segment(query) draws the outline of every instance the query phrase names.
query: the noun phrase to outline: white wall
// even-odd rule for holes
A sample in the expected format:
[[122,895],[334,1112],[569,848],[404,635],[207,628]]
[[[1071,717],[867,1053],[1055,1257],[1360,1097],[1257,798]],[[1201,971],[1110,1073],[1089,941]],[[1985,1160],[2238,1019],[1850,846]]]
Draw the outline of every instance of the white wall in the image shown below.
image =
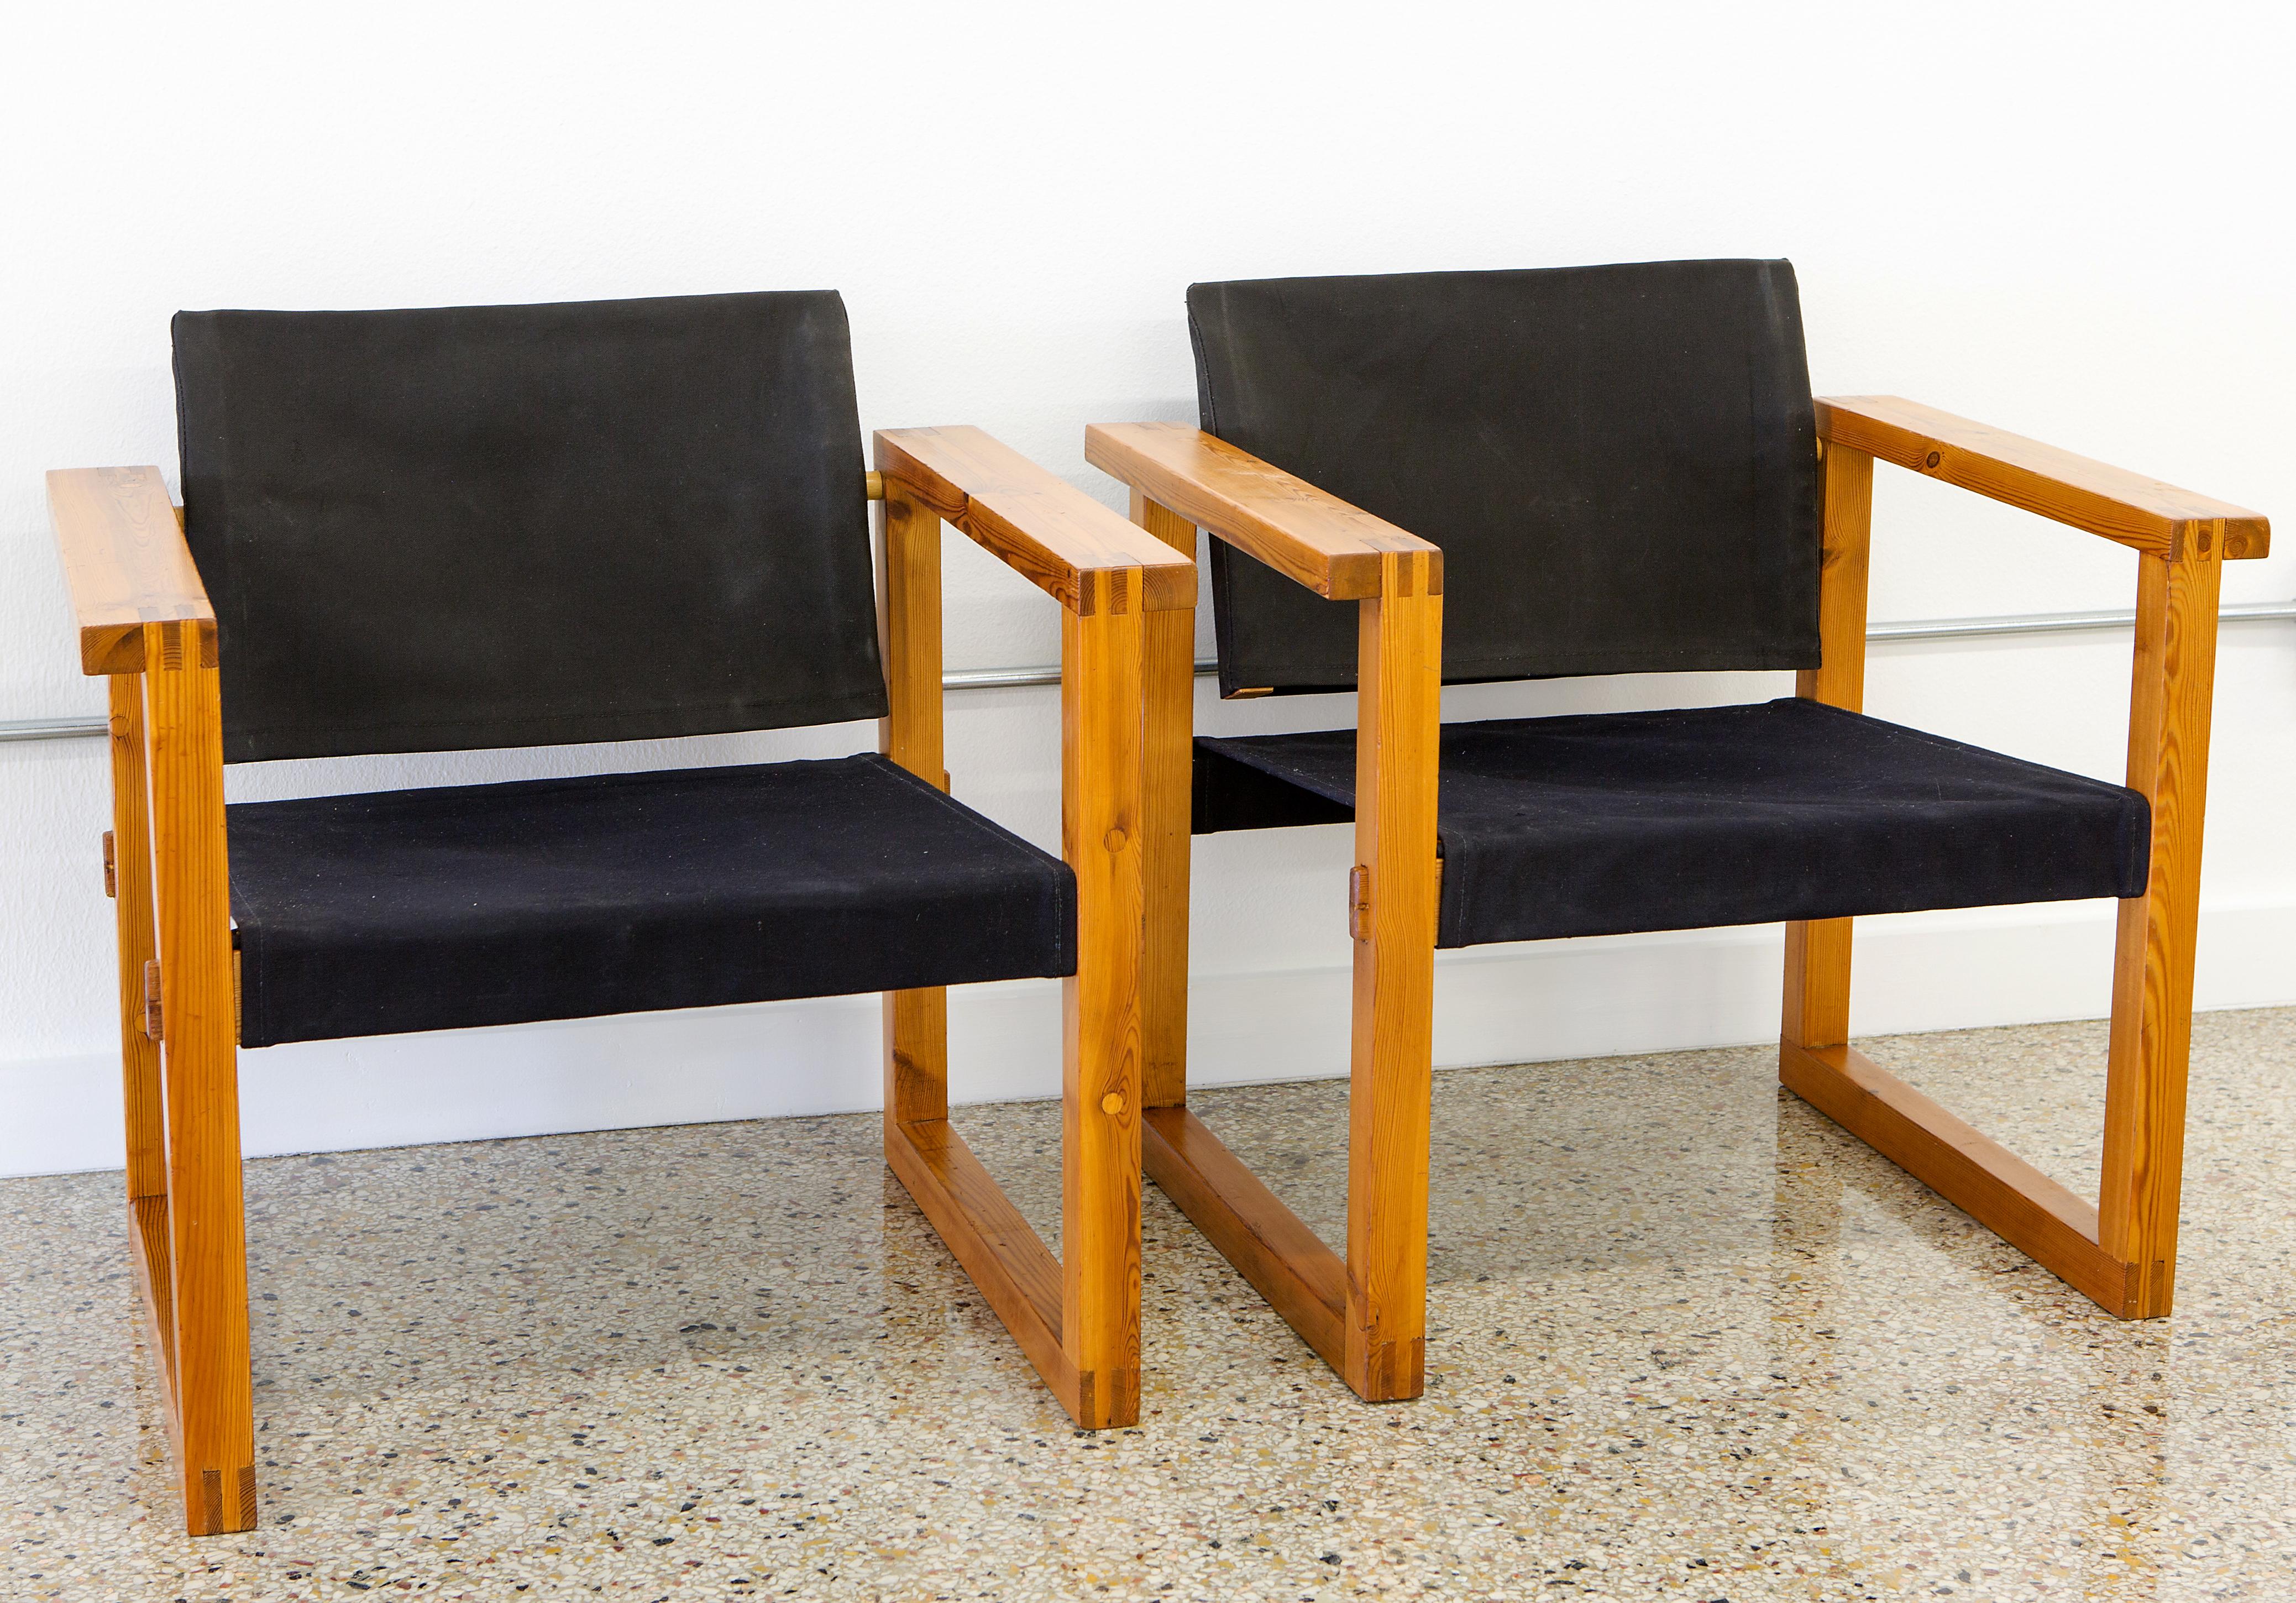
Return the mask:
[[[0,67],[0,719],[100,711],[101,686],[78,678],[38,477],[50,465],[155,462],[176,472],[166,320],[178,307],[378,307],[835,285],[851,309],[865,426],[976,421],[1115,506],[1080,454],[1086,421],[1193,415],[1181,291],[1200,278],[1782,253],[1797,262],[1818,389],[1906,394],[2272,512],[2296,507],[2291,154],[2282,77],[2296,42],[2285,7],[1407,6],[1263,7],[745,7],[11,8]],[[278,1150],[873,1105],[874,1002],[854,999],[250,1052],[242,1063],[250,1149]],[[109,817],[100,742],[0,745],[0,1172],[117,1163],[111,933],[94,844]],[[1777,932],[1758,929],[1450,954],[1441,968],[1440,1061],[1493,1061],[1761,1038],[1775,1030]],[[1194,1053],[1205,1079],[1336,1073],[1344,1064],[1343,831],[1199,842]],[[2199,993],[2204,1006],[2296,1001],[2296,627],[2259,623],[2227,631],[2221,660]],[[2087,906],[1872,921],[1858,966],[1860,1028],[1937,1027],[2103,1011],[2108,908]],[[1879,649],[1871,711],[2090,773],[2118,777],[2127,692],[2127,640],[2087,636]],[[1875,619],[2127,605],[2136,559],[2123,550],[1882,468],[1878,491]],[[872,736],[853,728],[800,736],[235,770],[235,796],[856,748]],[[1049,691],[955,697],[948,739],[959,793],[1042,843],[1055,838],[1055,713]],[[962,992],[955,1020],[960,1095],[1041,1093],[1056,1086],[1056,1006],[1047,985]],[[951,667],[1050,662],[1056,654],[1053,604],[958,540],[947,559]],[[1771,695],[1782,677],[1464,689],[1452,716]],[[1203,728],[1242,731],[1347,719],[1341,700],[1202,705]],[[2227,601],[2296,594],[2296,555],[2228,567]]]

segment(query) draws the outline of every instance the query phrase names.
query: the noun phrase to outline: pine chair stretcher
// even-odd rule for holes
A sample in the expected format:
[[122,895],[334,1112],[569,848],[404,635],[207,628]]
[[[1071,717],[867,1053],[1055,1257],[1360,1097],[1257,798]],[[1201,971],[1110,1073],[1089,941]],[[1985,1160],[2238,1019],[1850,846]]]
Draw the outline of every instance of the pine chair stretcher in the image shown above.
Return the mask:
[[[891,695],[880,749],[942,791],[939,522],[953,522],[1063,603],[1063,846],[1078,884],[1078,966],[1065,985],[1064,1260],[1056,1262],[947,1124],[945,990],[886,995],[887,1158],[1062,1402],[1081,1425],[1130,1424],[1138,1410],[1140,959],[1145,859],[1140,821],[1155,805],[1144,758],[1143,644],[1166,612],[1193,637],[1193,564],[975,429],[881,432],[868,496],[882,502],[880,626]],[[114,820],[105,841],[106,887],[116,898],[130,1242],[191,1533],[251,1530],[258,1521],[237,1084],[237,978],[227,876],[217,622],[158,468],[60,470],[48,475],[51,512],[77,621],[83,671],[109,678]]]
[[[1875,456],[2134,547],[2141,561],[2128,783],[2152,809],[2150,884],[2120,908],[2101,1204],[2088,1204],[1848,1046],[1850,918],[1788,925],[1780,1076],[1788,1087],[2120,1318],[2164,1315],[2171,1305],[2206,752],[2220,561],[2265,555],[2269,527],[2257,514],[1891,397],[1817,402],[1824,475],[1820,668],[1798,674],[1797,695],[1856,711],[1862,704],[1872,460]],[[1442,555],[1429,545],[1207,433],[1178,423],[1139,423],[1088,428],[1086,459],[1131,486],[1135,520],[1188,549],[1199,525],[1327,598],[1360,601],[1356,866],[1349,892],[1356,962],[1347,1254],[1323,1243],[1185,1108],[1184,984],[1160,974],[1149,994],[1148,1173],[1352,1388],[1370,1401],[1417,1396],[1423,1378],[1432,950],[1442,870],[1434,839]],[[1187,830],[1159,834],[1152,884],[1168,888],[1151,949],[1185,972]],[[1159,686],[1185,670],[1159,660]]]

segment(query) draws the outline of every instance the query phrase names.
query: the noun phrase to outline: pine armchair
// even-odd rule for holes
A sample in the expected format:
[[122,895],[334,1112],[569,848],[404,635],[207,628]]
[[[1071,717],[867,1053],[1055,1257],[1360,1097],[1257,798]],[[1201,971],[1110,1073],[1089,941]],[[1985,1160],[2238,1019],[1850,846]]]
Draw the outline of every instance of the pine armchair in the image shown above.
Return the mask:
[[[2267,554],[2267,520],[2239,508],[1892,398],[1812,399],[1792,270],[1784,262],[1690,262],[1551,270],[1197,284],[1188,293],[1203,427],[1139,423],[1088,429],[1087,459],[1132,487],[1134,519],[1185,549],[1207,529],[1224,694],[1356,690],[1357,728],[1193,742],[1193,832],[1353,821],[1357,846],[1347,912],[1356,949],[1346,1251],[1318,1241],[1186,1108],[1184,1053],[1186,830],[1159,834],[1144,1158],[1150,1175],[1355,1391],[1373,1401],[1415,1396],[1423,1386],[1432,950],[1487,942],[1778,921],[1788,930],[1780,1070],[1785,1085],[2119,1317],[2166,1314],[2173,1290],[2202,821],[2220,563]],[[2138,612],[2127,785],[2104,785],[1862,716],[1871,473],[1876,456],[2118,541],[2136,552]],[[2078,1197],[1848,1044],[1851,918],[1861,914],[2109,896],[2120,899],[2100,1200]],[[1792,669],[1797,697],[1757,706],[1439,724],[1442,683],[1602,673]],[[1185,719],[1177,654],[1152,662],[1152,705]]]
[[[885,993],[888,1160],[1068,1410],[1086,1426],[1128,1424],[1138,1412],[1138,1022],[1144,946],[1144,643],[1151,620],[1193,608],[1192,562],[972,428],[880,432],[874,473],[864,467],[843,303],[825,292],[396,312],[182,314],[174,327],[185,506],[178,514],[155,466],[57,471],[48,489],[86,673],[110,677],[114,813],[104,866],[117,903],[131,1239],[192,1533],[250,1529],[258,1520],[236,1065],[242,1046],[875,991]],[[952,800],[942,754],[939,527],[947,521],[1003,558],[1063,605],[1063,862]],[[1065,977],[1064,1258],[1055,1261],[947,1125],[946,986],[1020,976]],[[226,805],[225,765],[270,759],[630,740],[878,719],[877,754]],[[866,535],[869,499],[882,500],[876,574]]]

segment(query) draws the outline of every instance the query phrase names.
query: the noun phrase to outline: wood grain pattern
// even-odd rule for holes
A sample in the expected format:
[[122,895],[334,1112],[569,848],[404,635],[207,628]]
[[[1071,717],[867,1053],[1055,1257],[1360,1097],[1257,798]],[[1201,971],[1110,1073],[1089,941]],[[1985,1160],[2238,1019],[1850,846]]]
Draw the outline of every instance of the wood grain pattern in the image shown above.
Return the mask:
[[2131,1269],[2130,1317],[2165,1316],[2173,1305],[2202,836],[2221,567],[2194,541],[2179,561],[2141,560],[2133,672],[2128,784],[2146,795],[2152,809],[2152,854],[2146,893],[2120,903],[2116,949],[2100,1210],[2103,1246]]
[[1086,455],[1088,462],[1328,599],[1367,599],[1379,595],[1388,556],[1410,552],[1424,558],[1430,594],[1442,591],[1442,555],[1435,547],[1198,429],[1170,422],[1089,425]]
[[160,1048],[144,1031],[144,970],[156,957],[151,852],[147,819],[144,686],[138,676],[122,674],[110,678],[109,742],[113,803],[112,856],[126,1140],[126,1181],[129,1201],[166,1195],[166,1171]]
[[[165,623],[179,640],[176,653],[206,668],[216,665],[216,620],[158,467],[145,466],[53,470],[45,476],[52,523],[78,628],[82,670],[87,675],[133,674],[144,670],[146,626]],[[192,639],[187,654],[179,638],[187,632]]]
[[947,996],[946,987],[934,987],[882,992],[882,1012],[884,1037],[884,1118],[889,1125],[947,1116]]
[[1078,888],[1077,973],[1063,982],[1062,1346],[1078,1373],[1078,1423],[1094,1427],[1135,1423],[1139,1409],[1140,1187],[1145,886],[1144,616],[1103,596],[1103,604],[1062,613],[1062,848]]
[[[1174,609],[1150,612],[1145,620],[1146,778],[1144,831],[1146,948],[1143,980],[1144,1041],[1143,1098],[1149,1109],[1185,1104],[1189,952],[1188,908],[1192,855],[1192,777],[1194,612]],[[1193,560],[1198,531],[1193,524],[1136,489],[1131,492],[1132,521]]]
[[1431,1066],[1432,957],[1434,941],[1442,603],[1426,553],[1393,551],[1383,555],[1382,594],[1360,606],[1356,844],[1369,911],[1354,951],[1344,1379],[1367,1401],[1416,1397],[1423,1388]]
[[896,483],[882,500],[878,510],[877,577],[881,651],[888,682],[889,714],[879,721],[880,752],[946,793],[949,787],[944,756],[943,629],[940,519],[905,485]]
[[1819,623],[1821,665],[1797,672],[1796,695],[1850,711],[1862,711],[1866,662],[1871,538],[1873,457],[1851,447],[1830,447],[1823,461]]
[[[1827,449],[1823,464],[1820,605],[1821,665],[1797,672],[1797,695],[1854,711],[1862,710],[1870,553],[1873,458],[1864,452],[1837,443]],[[1786,924],[1783,1039],[1806,1048],[1843,1045],[1849,1040],[1853,920],[1793,921]]]
[[[888,715],[879,722],[880,752],[898,764],[947,793],[950,785],[945,766],[940,521],[906,485],[879,486],[877,573],[881,650],[888,682]],[[889,1124],[945,1118],[947,1111],[947,1008],[945,987],[883,993],[884,1115]]]
[[162,1050],[177,1393],[187,1523],[194,1535],[250,1528],[253,1523],[251,1398],[218,673],[184,651],[197,643],[153,622],[144,645],[149,823],[152,844],[155,927],[166,1028]]
[[1829,397],[1816,402],[1818,429],[1829,445],[1842,445],[2157,555],[2175,557],[2190,538],[2203,553],[2237,560],[2264,557],[2269,551],[2269,521],[2251,511],[1895,396]]
[[1345,1263],[1184,1106],[1152,1107],[1146,1114],[1143,1156],[1147,1172],[1170,1199],[1327,1364],[1344,1374],[1346,1364],[1345,1318],[1348,1278]]
[[1059,1263],[955,1131],[942,1119],[892,1125],[886,1150],[889,1164],[1028,1358],[1073,1415],[1076,1376],[1062,1348],[1061,1274]]
[[144,1317],[144,1337],[160,1387],[160,1410],[168,1437],[171,1462],[179,1467],[184,1462],[176,1389],[171,1235],[167,1198],[163,1193],[129,1199],[127,1209],[132,1271]]
[[1881,1070],[1852,1047],[1804,1048],[1787,1043],[1781,1049],[1781,1078],[1791,1090],[2109,1311],[2121,1313],[2126,1306],[2128,1280],[2122,1263],[2097,1245],[2097,1209],[1910,1086]]
[[[1193,609],[1197,589],[1193,562],[1073,487],[970,425],[877,432],[874,456],[890,489],[898,481],[927,506],[1073,611],[1086,609],[1104,588],[1086,584],[1086,575],[1119,575],[1114,594],[1128,607]],[[1136,604],[1125,594],[1134,585],[1144,593]]]

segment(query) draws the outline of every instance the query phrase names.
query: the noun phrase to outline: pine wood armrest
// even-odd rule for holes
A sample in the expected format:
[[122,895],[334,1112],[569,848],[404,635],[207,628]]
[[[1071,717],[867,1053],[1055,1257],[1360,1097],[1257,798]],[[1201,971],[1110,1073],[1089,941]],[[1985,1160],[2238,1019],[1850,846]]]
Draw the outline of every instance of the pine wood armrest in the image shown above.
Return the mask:
[[1081,616],[1096,611],[1100,582],[1122,584],[1125,571],[1140,571],[1141,611],[1193,609],[1197,589],[1193,560],[973,426],[877,431],[874,457],[889,488],[898,487]]
[[213,667],[217,658],[215,616],[187,547],[159,468],[152,466],[52,470],[45,475],[52,522],[78,628],[83,673],[92,676],[140,673],[145,667],[145,624],[191,624],[189,644],[200,666]]
[[1172,422],[1088,425],[1086,461],[1322,596],[1332,599],[1364,599],[1380,595],[1383,554],[1427,552],[1431,595],[1442,588],[1441,553],[1435,546],[1199,430]]
[[1816,401],[1817,429],[1822,438],[2141,550],[2172,559],[2180,556],[2185,538],[2202,541],[2202,551],[2220,540],[2219,556],[2235,560],[2264,557],[2269,550],[2269,521],[2254,512],[1895,396],[1829,397]]

